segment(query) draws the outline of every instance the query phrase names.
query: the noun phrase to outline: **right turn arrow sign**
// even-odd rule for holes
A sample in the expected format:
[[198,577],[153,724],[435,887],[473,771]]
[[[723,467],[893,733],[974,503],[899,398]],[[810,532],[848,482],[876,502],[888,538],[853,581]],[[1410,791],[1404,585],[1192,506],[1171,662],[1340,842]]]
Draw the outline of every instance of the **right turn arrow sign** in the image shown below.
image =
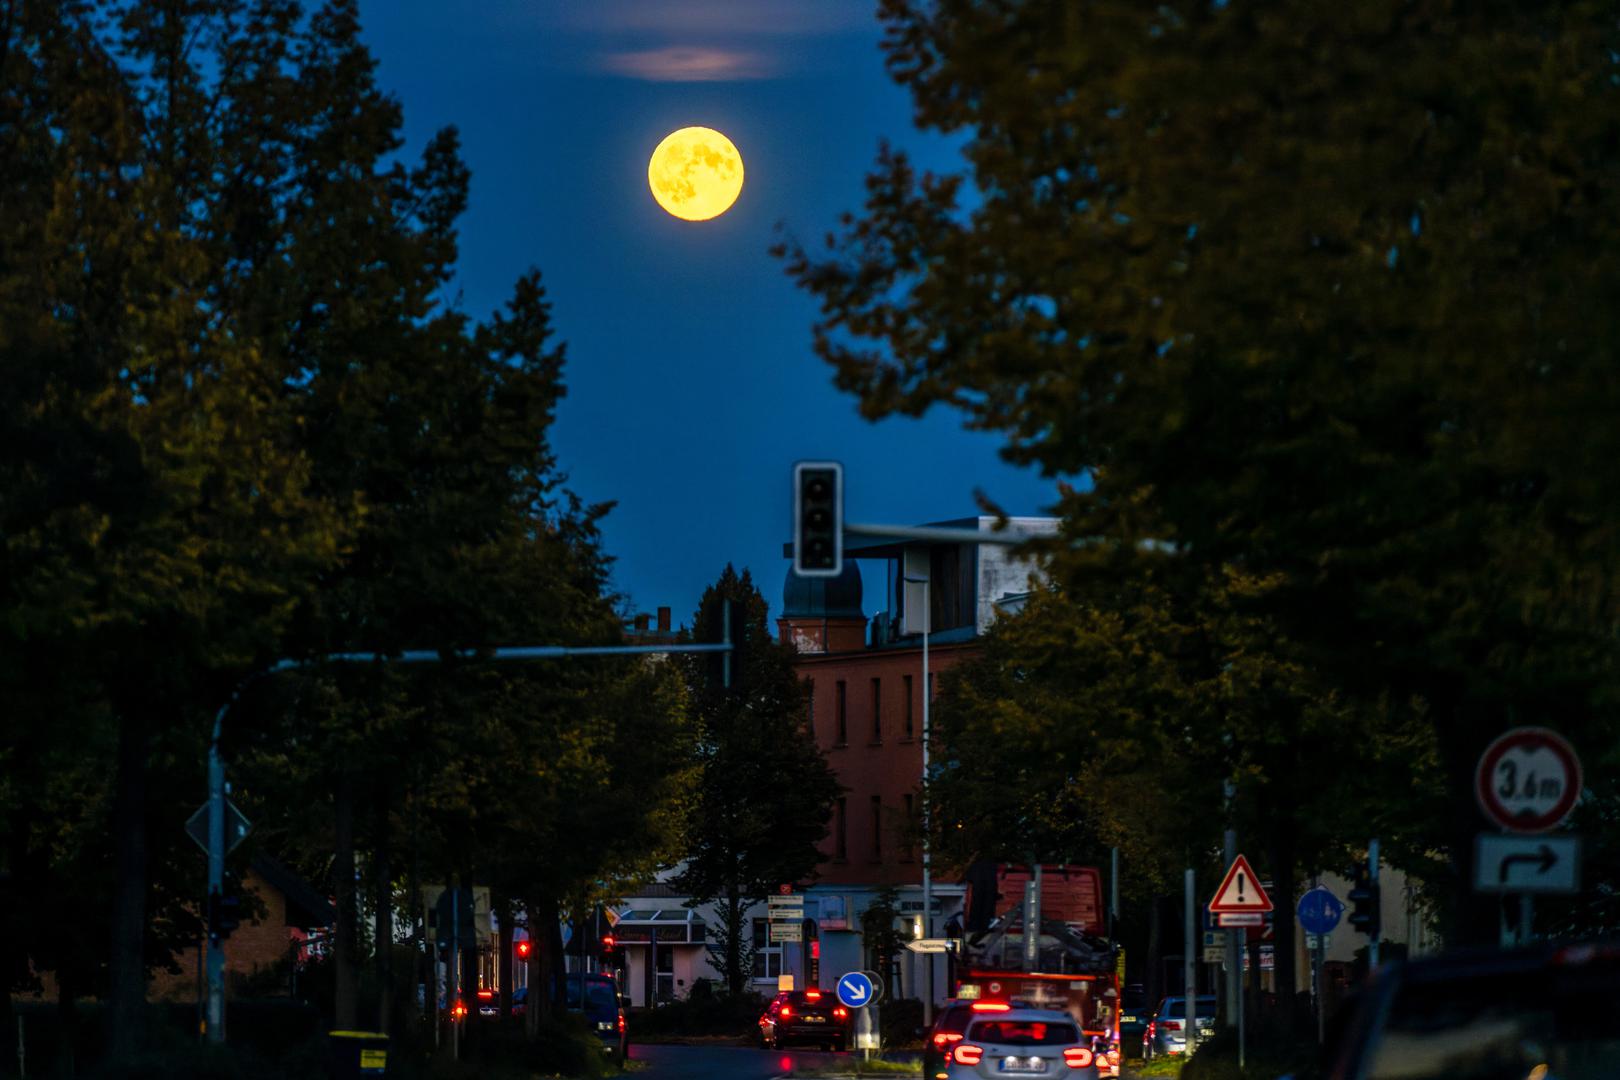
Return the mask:
[[1580,837],[1568,834],[1531,836],[1520,836],[1485,833],[1476,838],[1475,891],[1509,893],[1571,893],[1579,890]]

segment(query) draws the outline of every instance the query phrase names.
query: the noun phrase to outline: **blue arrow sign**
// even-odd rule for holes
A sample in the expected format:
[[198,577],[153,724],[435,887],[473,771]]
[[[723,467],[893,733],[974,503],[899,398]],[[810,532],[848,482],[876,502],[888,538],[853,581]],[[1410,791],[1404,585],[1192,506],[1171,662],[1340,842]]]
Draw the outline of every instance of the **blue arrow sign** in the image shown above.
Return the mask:
[[869,978],[862,972],[852,972],[841,976],[837,984],[836,993],[840,1002],[850,1008],[860,1008],[869,1003],[872,997],[873,986]]
[[1317,886],[1307,891],[1300,897],[1297,907],[1297,916],[1304,932],[1321,935],[1329,933],[1339,924],[1345,905],[1325,887]]

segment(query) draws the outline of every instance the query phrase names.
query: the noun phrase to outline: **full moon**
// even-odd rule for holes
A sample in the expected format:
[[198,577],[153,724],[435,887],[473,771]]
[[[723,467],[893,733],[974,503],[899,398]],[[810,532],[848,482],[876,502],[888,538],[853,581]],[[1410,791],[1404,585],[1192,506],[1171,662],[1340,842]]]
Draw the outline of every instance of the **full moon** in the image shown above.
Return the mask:
[[653,197],[663,209],[675,217],[690,221],[709,220],[723,213],[733,205],[743,186],[744,170],[740,153],[726,136],[710,128],[694,126],[680,129],[665,137],[654,150],[648,165],[648,182]]

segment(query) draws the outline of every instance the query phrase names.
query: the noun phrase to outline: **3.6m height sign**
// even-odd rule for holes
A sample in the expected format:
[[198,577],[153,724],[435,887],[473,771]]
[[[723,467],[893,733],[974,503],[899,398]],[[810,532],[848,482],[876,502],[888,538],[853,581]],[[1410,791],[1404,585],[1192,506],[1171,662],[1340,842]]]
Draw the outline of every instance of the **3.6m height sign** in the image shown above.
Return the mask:
[[1566,817],[1576,803],[1582,788],[1581,766],[1572,745],[1556,732],[1544,727],[1520,727],[1507,732],[1492,742],[1481,757],[1476,770],[1475,789],[1478,802],[1486,817],[1505,830],[1522,833],[1538,833],[1552,829]]

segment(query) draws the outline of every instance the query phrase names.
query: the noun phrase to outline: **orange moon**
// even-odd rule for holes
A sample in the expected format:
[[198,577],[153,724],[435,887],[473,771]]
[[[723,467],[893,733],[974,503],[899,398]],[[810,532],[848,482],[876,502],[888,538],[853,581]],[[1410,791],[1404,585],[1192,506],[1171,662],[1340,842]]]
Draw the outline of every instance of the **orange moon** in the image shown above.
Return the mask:
[[743,186],[744,170],[741,156],[734,144],[722,133],[706,127],[694,126],[680,129],[666,136],[654,150],[648,165],[648,182],[653,197],[662,208],[675,217],[689,221],[708,221],[725,212],[735,203]]

